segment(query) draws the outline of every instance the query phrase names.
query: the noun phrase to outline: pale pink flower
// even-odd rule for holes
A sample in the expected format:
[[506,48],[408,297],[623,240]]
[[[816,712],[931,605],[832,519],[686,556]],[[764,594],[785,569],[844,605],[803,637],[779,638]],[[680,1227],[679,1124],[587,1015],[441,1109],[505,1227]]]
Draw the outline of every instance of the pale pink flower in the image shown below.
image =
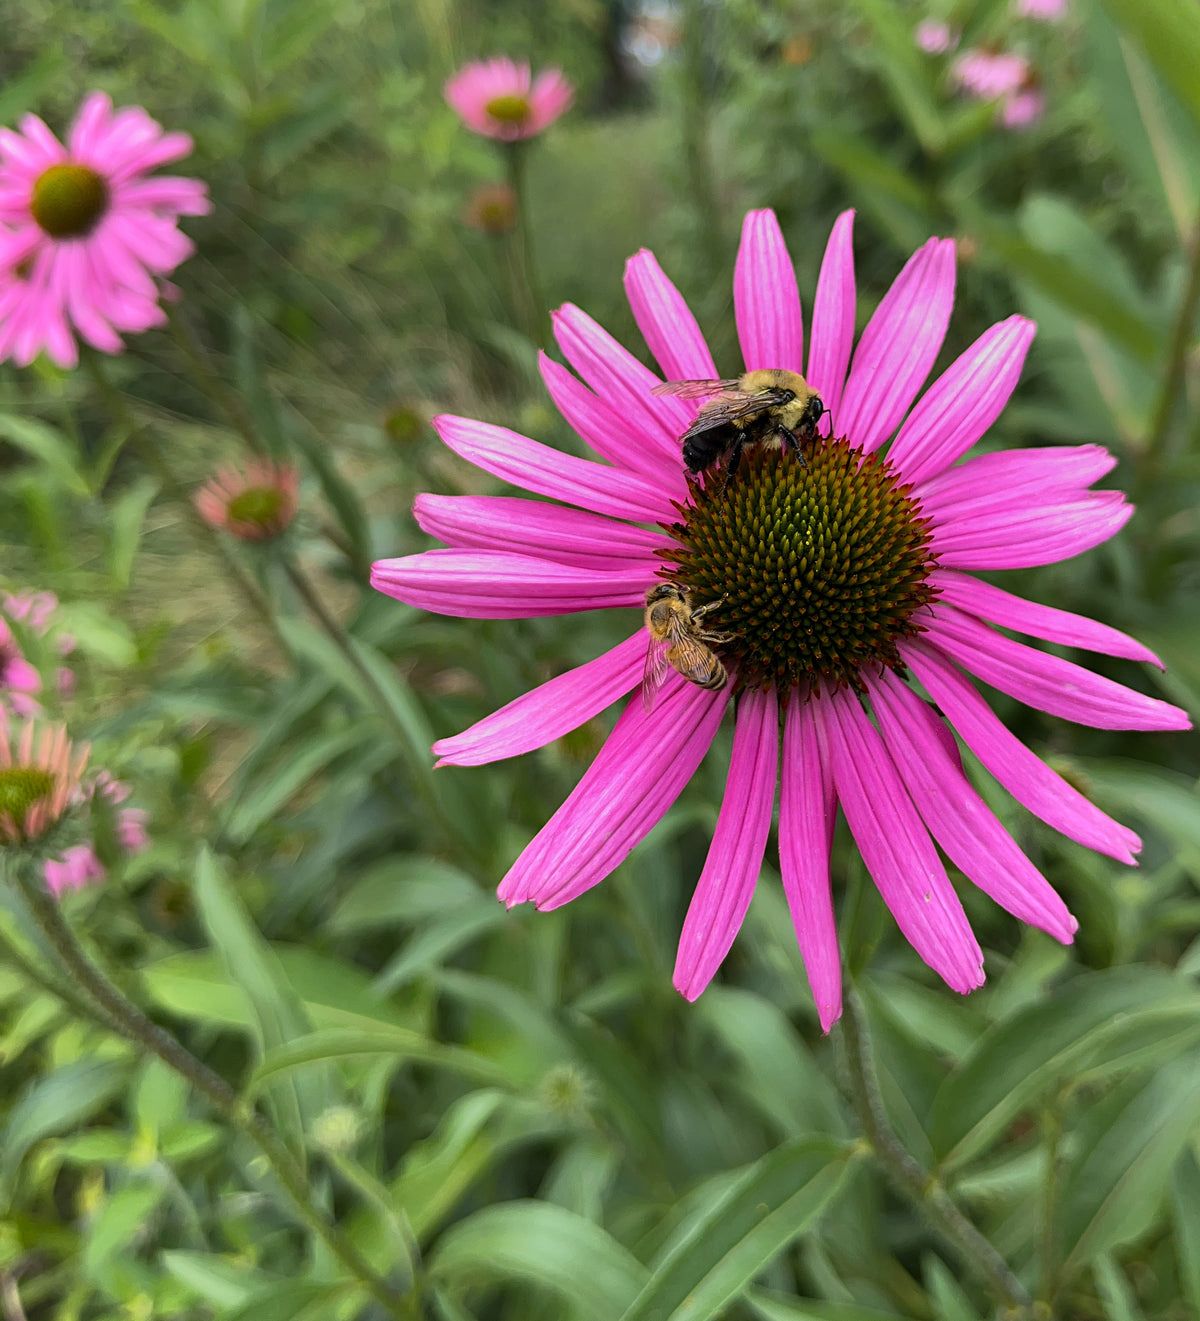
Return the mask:
[[42,687],[41,677],[38,671],[24,656],[17,640],[8,624],[0,616],[0,703],[6,703],[17,715],[28,716],[39,710],[35,695]]
[[7,718],[0,720],[0,845],[25,843],[41,837],[59,820],[70,803],[77,799],[82,773],[88,757],[88,747],[74,748],[61,726],[24,721],[11,726]]
[[[89,841],[65,849],[58,857],[46,859],[43,865],[43,874],[48,887],[57,897],[67,890],[77,890],[92,882],[102,881],[107,875],[107,870],[96,851],[94,844]],[[149,846],[150,840],[146,827],[148,814],[142,809],[121,807],[115,814],[115,838],[122,852],[130,855],[141,852]],[[75,795],[77,802],[85,802],[94,795],[99,795],[115,805],[123,803],[131,793],[130,786],[116,779],[107,769],[100,771],[88,786],[80,786]]]
[[1012,7],[1014,15],[1050,23],[1057,23],[1065,17],[1069,6],[1069,0],[1013,0]]
[[293,466],[266,460],[251,460],[243,471],[231,466],[223,467],[194,497],[196,508],[207,522],[243,540],[252,541],[270,540],[280,535],[291,523],[298,509],[299,473]]
[[103,879],[107,872],[90,843],[83,843],[66,848],[59,858],[46,859],[43,864],[43,875],[48,887],[56,897],[68,890],[79,890],[89,883]]
[[915,44],[926,53],[933,55],[946,53],[957,45],[958,37],[946,23],[937,20],[925,19],[918,24],[914,33]]
[[1003,99],[999,113],[999,118],[1002,125],[1011,130],[1020,130],[1030,127],[1041,119],[1045,110],[1045,98],[1039,86],[1027,86]]
[[185,133],[166,133],[141,107],[128,107],[114,113],[109,96],[95,91],[86,98],[62,146],[39,117],[26,114],[18,132],[0,128],[0,360],[12,357],[20,366],[28,363],[43,349],[59,366],[74,367],[78,355],[73,330],[97,349],[111,354],[122,351],[121,333],[139,333],[164,321],[157,279],[174,269],[194,250],[191,241],[177,229],[180,215],[200,215],[210,210],[204,184],[192,179],[148,174],[157,167],[191,153],[193,140]]
[[[442,764],[477,765],[533,750],[573,730],[640,686],[649,647],[641,616],[646,590],[666,578],[689,586],[733,639],[719,649],[736,682],[714,693],[671,673],[649,710],[635,693],[589,770],[501,881],[501,899],[551,909],[571,901],[606,877],[665,815],[704,757],[735,691],[740,691],[724,802],[681,936],[674,983],[689,1000],[701,994],[729,950],[752,898],[771,825],[778,786],[781,877],[823,1028],[841,1014],[841,968],[830,880],[830,843],[839,804],[869,871],[907,940],[952,988],[964,993],[983,983],[982,955],[936,847],[1004,909],[1070,943],[1077,921],[965,777],[951,729],[1021,804],[1068,837],[1131,865],[1141,841],[1099,810],[1006,729],[967,675],[1050,714],[1103,729],[1186,729],[1185,712],[998,632],[992,625],[1088,650],[1159,664],[1147,647],[1106,625],[1012,595],[974,574],[1048,564],[1082,553],[1115,535],[1133,511],[1118,491],[1089,489],[1116,461],[1099,445],[1021,449],[963,457],[987,434],[1016,386],[1035,326],[1016,314],[988,329],[920,395],[944,341],[955,289],[954,243],[932,238],[908,261],[853,348],[856,302],[851,211],[836,220],[818,280],[807,360],[796,274],[772,212],[747,215],[734,275],[734,308],[745,367],[802,370],[830,413],[805,459],[762,445],[743,454],[736,476],[685,480],[679,441],[700,404],[650,392],[661,379],[572,304],[554,314],[556,341],[578,376],[542,355],[541,370],[553,402],[604,463],[569,456],[499,426],[445,415],[433,422],[443,441],[463,459],[542,498],[420,495],[414,512],[422,528],[451,547],[375,564],[376,588],[417,607],[464,618],[522,618],[618,608],[631,633],[611,651],[538,687],[462,733],[434,744]],[[722,376],[689,308],[647,250],[628,262],[625,285],[638,327],[668,381]],[[903,680],[911,673],[937,708]]]
[[951,73],[953,81],[967,93],[981,100],[994,100],[1018,90],[1025,82],[1030,72],[1030,66],[1024,58],[1012,52],[994,52],[972,47],[955,60]]
[[454,74],[445,84],[444,93],[446,100],[470,129],[483,135],[506,141],[530,138],[542,132],[570,106],[574,93],[573,86],[558,68],[544,70],[532,81],[529,64],[515,62],[506,57],[494,57],[485,61],[468,64]]

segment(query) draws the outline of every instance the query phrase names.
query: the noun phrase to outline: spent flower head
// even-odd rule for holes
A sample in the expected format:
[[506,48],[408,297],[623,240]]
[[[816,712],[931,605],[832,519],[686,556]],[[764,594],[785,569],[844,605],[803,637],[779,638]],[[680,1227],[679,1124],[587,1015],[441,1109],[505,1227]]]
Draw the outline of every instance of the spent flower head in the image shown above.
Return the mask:
[[477,188],[469,199],[464,211],[464,220],[469,227],[490,235],[504,234],[512,230],[517,222],[517,198],[514,189],[506,183],[485,184]]
[[82,773],[88,757],[88,747],[74,748],[63,727],[31,720],[10,722],[0,717],[0,845],[23,845],[40,839],[55,825],[78,794]]
[[179,216],[203,214],[210,209],[204,184],[193,179],[149,174],[161,165],[190,154],[193,140],[185,133],[167,133],[139,106],[114,111],[107,95],[95,91],[86,98],[62,145],[38,116],[25,115],[17,132],[0,128],[0,358],[26,365],[43,349],[61,367],[75,366],[78,356],[75,334],[106,354],[122,351],[121,333],[139,333],[166,320],[159,303],[162,290],[158,281],[191,254],[194,245],[178,228]]
[[518,63],[506,57],[494,57],[487,60],[468,64],[454,74],[444,86],[445,99],[472,131],[498,140],[513,141],[530,138],[540,134],[570,106],[574,93],[574,87],[558,68],[547,69],[533,79],[527,62]]
[[712,842],[684,923],[673,981],[689,1000],[702,993],[731,947],[757,884],[778,794],[781,879],[823,1028],[841,1015],[841,967],[830,873],[832,830],[839,805],[870,874],[906,939],[951,987],[965,993],[983,983],[983,957],[937,846],[968,879],[1016,917],[1070,943],[1077,924],[1064,903],[964,775],[954,731],[1019,803],[1070,838],[1131,865],[1141,842],[1054,772],[1007,729],[975,687],[971,676],[1043,712],[1103,729],[1186,729],[1185,712],[999,632],[994,628],[1158,665],[1148,648],[1105,624],[1019,598],[975,574],[1049,564],[1083,552],[1115,535],[1133,511],[1119,491],[1090,489],[1116,462],[1097,444],[968,454],[998,418],[1017,383],[1036,327],[1017,314],[989,328],[921,394],[943,344],[955,296],[954,242],[932,238],[909,259],[855,344],[856,291],[850,211],[835,222],[819,275],[807,347],[795,272],[773,212],[747,215],[732,284],[744,368],[802,373],[827,410],[818,428],[795,445],[752,444],[737,464],[686,473],[679,440],[708,402],[652,393],[666,381],[711,381],[723,377],[686,302],[647,250],[628,262],[625,285],[637,325],[663,373],[660,378],[574,305],[554,314],[556,341],[575,373],[541,355],[542,378],[565,419],[605,463],[579,459],[492,424],[443,415],[433,423],[448,447],[489,473],[557,503],[504,496],[418,496],[416,520],[448,547],[375,564],[375,587],[414,606],[465,618],[521,618],[617,608],[631,633],[607,653],[553,679],[434,748],[442,764],[477,765],[537,749],[577,728],[643,684],[652,652],[642,618],[648,589],[666,583],[691,596],[731,683],[703,688],[672,663],[651,703],[634,694],[590,768],[500,882],[502,900],[556,909],[601,882],[660,821],[704,758],[727,710],[734,709],[733,755]]
[[232,466],[222,467],[194,497],[196,508],[208,523],[246,541],[264,541],[276,538],[290,526],[298,510],[299,496],[299,472],[294,466],[267,460],[251,460],[242,471]]

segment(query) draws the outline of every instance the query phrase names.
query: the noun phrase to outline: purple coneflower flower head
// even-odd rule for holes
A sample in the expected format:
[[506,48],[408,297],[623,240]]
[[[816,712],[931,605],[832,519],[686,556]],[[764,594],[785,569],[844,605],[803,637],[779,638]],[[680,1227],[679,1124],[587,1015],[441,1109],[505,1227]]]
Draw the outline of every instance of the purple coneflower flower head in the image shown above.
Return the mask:
[[292,522],[298,509],[299,473],[293,466],[265,460],[251,460],[243,471],[231,466],[223,467],[194,497],[196,508],[208,523],[246,541],[264,541],[273,539],[283,533]]
[[919,22],[914,32],[914,43],[925,53],[933,55],[946,53],[957,45],[958,37],[948,24],[939,20],[927,19]]
[[0,718],[0,845],[17,845],[30,842],[44,835],[60,818],[77,795],[88,752],[86,745],[75,750],[61,726],[24,721],[11,726],[6,718]]
[[8,624],[0,616],[0,704],[5,704],[18,716],[29,716],[39,709],[36,697],[42,686],[41,676],[35,666],[25,659],[17,640]]
[[995,52],[973,47],[965,52],[954,61],[951,74],[953,81],[970,95],[980,100],[994,100],[1014,92],[1022,87],[1030,73],[1029,64],[1023,57],[1012,52],[1001,51]]
[[1040,121],[1045,111],[1045,99],[1039,85],[1028,85],[1003,99],[999,112],[999,120],[1005,128],[1016,131],[1028,128]]
[[509,142],[539,135],[570,106],[574,93],[573,86],[558,68],[545,70],[532,80],[528,63],[517,63],[505,57],[467,64],[448,80],[444,89],[445,99],[473,132]]
[[1013,0],[1012,7],[1013,13],[1018,17],[1023,17],[1049,23],[1057,23],[1065,17],[1069,6],[1069,0]]
[[[729,949],[752,899],[778,797],[781,877],[823,1028],[841,1015],[841,969],[830,877],[830,845],[838,806],[887,905],[918,955],[961,993],[983,983],[983,957],[937,848],[1001,907],[1067,944],[1077,922],[963,774],[953,730],[1018,802],[1073,840],[1131,864],[1141,841],[1090,803],[1004,727],[969,676],[1057,717],[1103,728],[1182,729],[1185,712],[996,631],[993,625],[1100,653],[1159,663],[1141,643],[1090,619],[1024,600],[976,577],[976,572],[1044,565],[1082,553],[1117,533],[1133,511],[1119,492],[1090,489],[1116,462],[1101,446],[1021,449],[964,458],[998,418],[1015,386],[1036,327],[1019,315],[990,327],[920,394],[944,341],[955,293],[954,243],[931,238],[905,265],[856,344],[852,212],[838,217],[823,258],[807,345],[795,272],[773,212],[747,215],[734,274],[734,311],[746,370],[780,368],[803,374],[829,411],[802,455],[769,444],[747,447],[733,476],[718,468],[688,479],[679,440],[703,403],[651,393],[660,382],[722,377],[691,311],[648,250],[628,261],[625,285],[636,321],[663,374],[657,376],[576,306],[554,314],[556,341],[574,372],[541,355],[541,372],[554,403],[602,463],[567,455],[499,426],[445,415],[433,423],[450,449],[491,474],[559,504],[504,496],[419,496],[416,520],[448,547],[375,564],[373,585],[405,603],[464,618],[520,618],[619,608],[631,634],[611,650],[539,687],[434,748],[442,764],[477,765],[533,750],[575,729],[642,685],[649,645],[640,617],[648,589],[665,581],[687,591],[725,641],[713,644],[733,682],[712,691],[671,670],[650,708],[635,692],[590,768],[500,883],[502,900],[553,909],[604,879],[664,816],[703,759],[736,693],[732,758],[714,837],[683,927],[673,981],[689,1000],[702,993]],[[907,684],[913,675],[943,715]]]
[[191,153],[193,140],[185,133],[167,133],[139,106],[114,112],[109,97],[96,91],[85,99],[63,146],[38,116],[25,115],[19,132],[0,129],[0,361],[11,356],[20,366],[29,363],[43,348],[58,366],[74,367],[78,354],[73,331],[102,352],[119,353],[122,333],[139,333],[164,321],[157,278],[175,269],[194,249],[178,227],[179,216],[203,214],[210,209],[204,184],[192,179],[149,175],[155,168]]

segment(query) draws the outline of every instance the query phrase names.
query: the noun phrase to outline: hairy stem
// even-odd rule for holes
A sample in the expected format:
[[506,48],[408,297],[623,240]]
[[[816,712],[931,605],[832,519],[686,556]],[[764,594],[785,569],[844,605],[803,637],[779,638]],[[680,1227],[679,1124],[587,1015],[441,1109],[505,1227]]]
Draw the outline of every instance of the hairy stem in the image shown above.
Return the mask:
[[528,192],[526,184],[526,153],[529,143],[518,140],[502,146],[508,179],[515,201],[515,222],[510,245],[510,264],[513,274],[514,294],[517,301],[517,314],[524,323],[525,333],[535,345],[545,349],[544,317],[545,307],[536,272],[528,210]]
[[412,1316],[411,1301],[396,1293],[364,1259],[350,1241],[311,1203],[303,1170],[274,1130],[255,1112],[243,1104],[229,1084],[147,1016],[106,977],[83,950],[63,916],[58,904],[29,866],[18,864],[10,869],[35,922],[69,974],[120,1034],[151,1052],[180,1075],[223,1114],[225,1118],[257,1146],[295,1206],[300,1217],[347,1269],[391,1315],[401,1319]]
[[985,1236],[967,1219],[938,1178],[922,1169],[901,1143],[886,1116],[878,1084],[865,1014],[857,993],[850,988],[845,1000],[842,1028],[853,1103],[865,1135],[879,1161],[897,1188],[909,1197],[967,1267],[985,1279],[994,1293],[1019,1316],[1029,1317],[1032,1299],[1014,1273]]

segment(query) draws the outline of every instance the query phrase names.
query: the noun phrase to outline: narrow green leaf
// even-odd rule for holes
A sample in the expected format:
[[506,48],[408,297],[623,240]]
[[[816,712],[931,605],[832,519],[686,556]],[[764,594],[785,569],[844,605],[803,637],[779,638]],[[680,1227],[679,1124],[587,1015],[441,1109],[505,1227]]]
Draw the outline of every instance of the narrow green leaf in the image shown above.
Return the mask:
[[243,1305],[255,1291],[267,1283],[265,1275],[246,1265],[238,1265],[227,1259],[206,1253],[180,1250],[164,1250],[158,1258],[170,1274],[199,1298],[224,1311]]
[[646,1268],[600,1226],[558,1206],[532,1201],[517,1201],[484,1208],[452,1227],[443,1236],[429,1262],[430,1276],[441,1286],[458,1292],[476,1282],[520,1280],[545,1288],[569,1302],[581,1316],[608,1321],[623,1313],[647,1277]]
[[157,481],[149,477],[136,482],[109,505],[109,531],[108,564],[110,581],[116,591],[125,591],[129,586],[134,560],[140,543],[145,516],[159,489]]
[[900,1314],[861,1306],[851,1303],[811,1299],[799,1299],[760,1289],[749,1289],[743,1298],[760,1321],[902,1321]]
[[432,916],[440,915],[462,906],[474,904],[480,896],[480,887],[466,872],[440,859],[422,856],[387,858],[372,866],[357,879],[345,893],[329,919],[329,930],[341,934],[349,934],[417,921]]
[[1172,1172],[1171,1185],[1171,1203],[1175,1248],[1184,1297],[1196,1314],[1200,1316],[1200,1167],[1194,1150],[1188,1148],[1181,1153]]
[[482,935],[506,922],[508,915],[504,908],[489,897],[485,899],[478,892],[475,903],[457,909],[434,921],[427,923],[410,939],[379,974],[375,985],[381,994],[389,994],[401,986],[447,960]]
[[147,1222],[166,1193],[166,1186],[161,1183],[141,1182],[124,1187],[106,1201],[90,1224],[83,1257],[84,1272],[95,1280],[98,1273],[112,1258],[125,1249],[147,1228]]
[[941,1259],[933,1254],[926,1254],[923,1263],[923,1278],[933,1304],[937,1321],[980,1321],[979,1316],[954,1276]]
[[826,1139],[805,1139],[786,1144],[744,1170],[728,1190],[672,1236],[653,1268],[650,1279],[622,1317],[622,1321],[707,1321],[736,1299],[774,1258],[819,1218],[844,1185],[855,1149]]
[[307,428],[307,423],[302,422],[290,430],[290,439],[299,448],[317,476],[326,500],[334,512],[349,545],[353,567],[364,579],[368,576],[373,555],[369,524],[361,502],[353,487],[342,474],[334,461],[332,449],[324,438],[314,436]]
[[1101,0],[1121,28],[1137,40],[1170,86],[1200,124],[1200,24],[1197,18],[1195,0]]
[[57,430],[35,419],[11,414],[0,414],[0,440],[12,444],[43,465],[46,473],[55,483],[76,496],[85,497],[91,493],[76,452]]
[[1142,1321],[1142,1314],[1137,1305],[1133,1291],[1120,1268],[1110,1255],[1102,1254],[1094,1263],[1093,1270],[1098,1290],[1108,1321]]

